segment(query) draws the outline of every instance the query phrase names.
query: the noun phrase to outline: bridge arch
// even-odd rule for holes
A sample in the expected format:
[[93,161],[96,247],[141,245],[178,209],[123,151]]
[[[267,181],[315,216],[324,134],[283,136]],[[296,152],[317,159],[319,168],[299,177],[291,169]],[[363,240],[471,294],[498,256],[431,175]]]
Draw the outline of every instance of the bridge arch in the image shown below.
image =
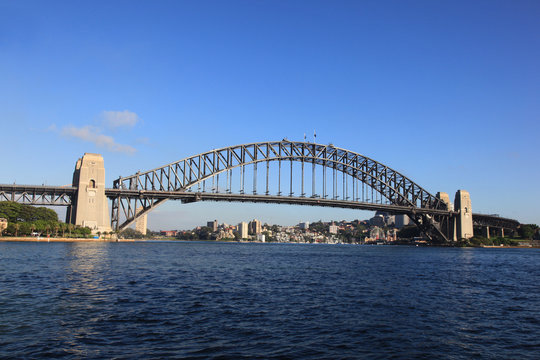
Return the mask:
[[[266,196],[270,195],[268,189],[269,163],[279,162],[279,181],[281,185],[281,162],[291,162],[291,189],[293,176],[292,167],[293,162],[302,164],[302,190],[304,185],[304,166],[311,164],[314,176],[316,166],[324,173],[322,180],[326,181],[326,170],[331,171],[333,176],[339,173],[367,186],[377,193],[391,205],[413,214],[420,209],[427,209],[441,213],[448,212],[447,204],[399,172],[379,162],[355,152],[330,145],[305,142],[297,142],[285,140],[274,142],[262,142],[238,145],[213,150],[186,158],[151,170],[120,178],[114,181],[114,188],[120,190],[122,194],[113,199],[112,218],[113,226],[117,229],[125,228],[138,217],[147,213],[170,198],[179,197],[184,193],[193,191],[196,186],[223,174],[227,174],[236,169],[240,169],[243,177],[245,167],[253,167],[256,175],[258,165],[266,162]],[[360,203],[353,195],[353,200],[341,199],[339,205],[334,195],[330,201],[336,201],[333,206],[347,207],[353,203]],[[289,196],[281,195],[281,188],[276,195],[282,198],[305,198],[305,192],[298,197],[292,197],[292,189]],[[328,195],[323,185],[322,193],[316,197],[327,201]],[[434,220],[426,219],[424,215],[414,220],[420,223]],[[264,195],[258,197],[248,201],[265,201]],[[245,181],[241,177],[242,189],[238,192],[243,195]],[[120,213],[126,219],[120,224]],[[227,193],[232,193],[229,187]]]

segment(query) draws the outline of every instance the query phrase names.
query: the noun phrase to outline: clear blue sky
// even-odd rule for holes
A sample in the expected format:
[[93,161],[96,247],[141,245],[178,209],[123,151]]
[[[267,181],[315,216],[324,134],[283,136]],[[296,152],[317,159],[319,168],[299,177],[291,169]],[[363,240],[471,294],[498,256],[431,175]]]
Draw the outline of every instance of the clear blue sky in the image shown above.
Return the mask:
[[[402,172],[431,192],[444,191],[453,195],[458,188],[470,191],[474,211],[500,214],[523,222],[540,224],[540,149],[540,3],[536,1],[102,1],[0,1],[0,108],[2,161],[0,183],[68,185],[76,161],[85,151],[104,154],[109,185],[117,177],[157,167],[209,149],[249,142],[283,139],[303,140],[303,134],[317,131],[317,141],[359,152]],[[256,217],[265,222],[293,224],[303,220],[368,218],[371,214],[340,210],[284,206],[206,203],[187,205],[170,202],[149,215],[150,229],[188,228],[214,218],[231,223]]]

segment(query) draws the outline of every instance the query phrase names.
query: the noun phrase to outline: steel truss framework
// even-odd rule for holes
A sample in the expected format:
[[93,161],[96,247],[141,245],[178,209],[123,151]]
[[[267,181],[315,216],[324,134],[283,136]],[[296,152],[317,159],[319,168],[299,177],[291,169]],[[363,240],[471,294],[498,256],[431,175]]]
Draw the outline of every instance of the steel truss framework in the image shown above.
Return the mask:
[[[344,194],[342,199],[338,200],[336,189],[337,180],[339,173],[343,178],[343,192],[345,188],[346,175],[358,182],[356,189],[362,184],[374,191],[381,201],[378,208],[383,209],[382,198],[386,201],[389,210],[395,213],[407,213],[427,234],[444,240],[448,240],[448,220],[453,214],[444,202],[430,193],[407,177],[383,164],[357,153],[330,145],[283,140],[276,142],[264,142],[238,145],[210,151],[186,158],[155,169],[115,180],[112,191],[107,195],[113,198],[111,219],[113,228],[120,230],[130,225],[137,217],[145,214],[168,199],[177,198],[186,201],[209,200],[279,202],[286,203],[303,203],[307,205],[332,206],[372,209],[375,201],[367,202],[355,195],[351,199]],[[209,196],[210,193],[218,193],[214,187],[210,192],[198,191],[198,197],[191,191],[196,186],[222,174],[227,175],[227,185],[232,174],[231,170],[240,168],[240,189],[237,194],[233,194],[228,184],[224,196]],[[257,166],[262,163],[266,163],[266,195],[258,195],[256,190],[257,178]],[[269,194],[269,166],[270,162],[278,162],[278,187],[277,194]],[[302,171],[294,180],[302,183],[301,196],[293,196],[293,161],[301,163]],[[306,197],[304,182],[305,165],[312,166],[312,197]],[[289,195],[283,195],[282,168],[283,161],[286,167],[290,161]],[[245,168],[249,166],[253,175],[253,195],[246,195],[245,190]],[[322,194],[315,194],[316,168],[322,170]],[[327,170],[332,176],[332,194],[328,192]],[[120,216],[125,220],[120,222]]]
[[479,227],[485,227],[487,226],[495,228],[507,229],[516,230],[521,224],[516,220],[501,217],[497,215],[489,215],[481,214],[475,213],[477,214],[473,214],[473,225]]
[[71,198],[76,192],[78,188],[72,187],[40,186],[23,185],[0,185],[0,201],[10,201],[27,204],[36,205],[67,206],[71,205]]

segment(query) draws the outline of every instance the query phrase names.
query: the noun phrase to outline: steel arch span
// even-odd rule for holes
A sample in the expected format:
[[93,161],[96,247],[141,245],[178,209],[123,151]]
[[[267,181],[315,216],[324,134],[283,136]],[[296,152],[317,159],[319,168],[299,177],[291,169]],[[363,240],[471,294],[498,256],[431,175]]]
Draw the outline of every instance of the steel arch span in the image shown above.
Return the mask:
[[[452,215],[447,203],[432,194],[401,173],[381,163],[355,152],[330,145],[284,140],[280,141],[251,143],[222,148],[195,155],[154,169],[115,180],[113,188],[106,194],[113,199],[111,220],[114,229],[120,230],[130,225],[136,218],[145,214],[169,199],[179,199],[185,202],[202,200],[223,201],[244,201],[281,203],[377,210],[408,214],[429,237],[448,240],[448,220]],[[262,194],[257,192],[257,181]],[[311,184],[311,195],[306,194]],[[249,185],[246,177],[254,181]],[[307,178],[312,184],[304,183]],[[265,188],[260,188],[261,182]]]

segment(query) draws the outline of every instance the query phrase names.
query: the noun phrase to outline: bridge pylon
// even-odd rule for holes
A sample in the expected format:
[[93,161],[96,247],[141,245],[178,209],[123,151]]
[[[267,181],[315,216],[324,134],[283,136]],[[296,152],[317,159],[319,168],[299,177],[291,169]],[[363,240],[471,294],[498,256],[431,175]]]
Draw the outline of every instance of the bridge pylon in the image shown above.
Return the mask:
[[73,176],[73,187],[77,188],[76,192],[72,197],[72,201],[66,213],[66,223],[88,227],[95,233],[100,232],[107,232],[111,231],[108,208],[108,201],[105,192],[105,170],[103,157],[99,154],[85,153],[82,158],[78,159],[75,168]]
[[458,190],[456,193],[454,205],[455,209],[458,213],[456,219],[456,236],[458,240],[463,239],[469,239],[474,236],[473,227],[473,219],[471,205],[471,200],[469,192],[465,190]]

